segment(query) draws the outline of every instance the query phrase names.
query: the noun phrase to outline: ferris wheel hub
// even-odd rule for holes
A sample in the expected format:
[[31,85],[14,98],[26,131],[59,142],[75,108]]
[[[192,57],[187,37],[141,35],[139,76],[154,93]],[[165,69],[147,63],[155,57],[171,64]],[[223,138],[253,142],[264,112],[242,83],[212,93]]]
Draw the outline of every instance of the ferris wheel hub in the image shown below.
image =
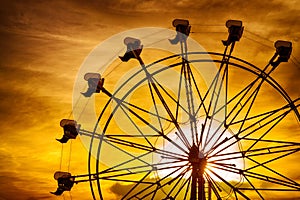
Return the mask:
[[205,168],[207,163],[207,159],[206,158],[201,150],[199,150],[199,147],[198,147],[194,144],[191,148],[190,150],[188,159],[192,166],[194,171],[195,169],[201,174],[203,174]]

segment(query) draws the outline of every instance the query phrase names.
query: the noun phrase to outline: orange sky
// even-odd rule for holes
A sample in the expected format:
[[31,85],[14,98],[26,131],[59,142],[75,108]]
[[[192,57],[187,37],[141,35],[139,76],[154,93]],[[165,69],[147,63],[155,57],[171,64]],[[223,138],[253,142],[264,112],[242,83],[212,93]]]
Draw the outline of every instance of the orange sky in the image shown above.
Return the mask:
[[[292,61],[279,68],[274,72],[273,76],[283,87],[293,100],[299,97],[300,73],[300,4],[296,1],[289,1],[277,0],[264,2],[259,0],[247,1],[205,1],[183,0],[171,2],[166,0],[140,1],[128,0],[118,0],[91,1],[83,3],[79,1],[35,1],[3,0],[0,7],[0,75],[2,83],[0,87],[1,130],[0,165],[0,199],[64,199],[48,194],[56,189],[56,183],[52,175],[59,167],[61,152],[61,145],[54,139],[61,136],[62,130],[59,126],[60,119],[69,117],[72,107],[72,92],[77,73],[86,56],[97,44],[111,36],[125,30],[143,27],[153,27],[172,28],[171,23],[174,18],[185,18],[190,20],[193,32],[190,36],[196,40],[209,51],[221,52],[223,48],[218,40],[226,39],[227,33],[224,24],[227,19],[238,19],[243,21],[245,28],[244,36],[237,45],[234,55],[260,66],[268,61],[274,51],[272,42],[278,39],[293,41]],[[75,174],[87,173],[87,152],[83,147],[79,139],[72,143],[72,153],[70,171]],[[91,199],[87,183],[74,186],[72,193],[73,199]],[[64,146],[63,169],[67,169],[69,146]],[[300,136],[298,127],[294,136]]]

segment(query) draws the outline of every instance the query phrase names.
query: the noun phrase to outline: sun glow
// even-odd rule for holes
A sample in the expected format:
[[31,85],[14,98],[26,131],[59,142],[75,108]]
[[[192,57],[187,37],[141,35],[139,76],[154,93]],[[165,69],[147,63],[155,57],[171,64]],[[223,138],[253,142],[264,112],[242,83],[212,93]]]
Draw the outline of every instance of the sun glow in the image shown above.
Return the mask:
[[[221,124],[219,122],[219,126],[216,125],[211,127],[209,131],[204,131],[202,138],[202,142],[198,141],[199,147],[199,159],[205,158],[206,162],[204,173],[205,180],[208,176],[217,181],[222,181],[221,178],[227,181],[240,182],[242,178],[239,172],[240,169],[244,169],[244,162],[242,158],[241,147],[240,145],[234,137],[231,130],[224,130],[220,128]],[[188,148],[176,131],[171,131],[168,135],[172,142],[168,141],[157,146],[158,149],[163,149],[164,151],[174,155],[174,157],[166,156],[162,156],[157,153],[153,159],[153,164],[161,164],[165,163],[168,167],[166,169],[157,171],[156,175],[160,178],[168,176],[175,177],[181,173],[185,172],[184,178],[187,178],[191,176],[192,168],[190,161],[189,156],[181,150],[183,149],[190,153],[191,148]],[[191,147],[195,139],[194,139],[189,126],[183,126],[182,129]],[[197,122],[197,132],[201,134],[202,120]],[[186,166],[185,170],[176,170],[179,165]]]

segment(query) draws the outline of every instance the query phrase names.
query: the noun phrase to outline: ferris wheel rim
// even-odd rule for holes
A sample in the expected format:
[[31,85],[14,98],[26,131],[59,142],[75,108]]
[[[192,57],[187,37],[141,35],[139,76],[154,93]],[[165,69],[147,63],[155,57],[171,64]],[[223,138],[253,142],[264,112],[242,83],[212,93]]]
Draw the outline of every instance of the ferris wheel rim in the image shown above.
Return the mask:
[[[239,58],[233,57],[235,56],[230,56],[230,58],[240,61],[243,63],[247,64],[247,66],[251,66],[256,70],[251,70],[244,66],[233,62],[228,62],[229,65],[237,67],[241,69],[246,70],[251,73],[258,76],[263,71],[256,66],[246,61]],[[277,81],[270,76],[265,80],[273,87],[271,88],[275,88],[277,92],[279,92],[282,97],[289,103],[293,102],[292,101],[288,94],[286,92]],[[147,66],[147,67],[151,67],[151,66],[168,59],[180,56],[182,55],[178,54],[177,54],[160,59],[148,65]],[[224,55],[220,53],[210,52],[188,52],[188,54],[204,54],[222,56]],[[97,186],[100,198],[100,199],[104,199],[101,192],[100,179],[97,179]],[[94,149],[93,148],[93,143],[94,135],[96,132],[97,126],[96,124],[90,144],[90,150]],[[88,161],[89,165],[89,174],[91,174],[90,163],[91,165],[91,152],[89,152],[89,157]],[[166,68],[171,66],[173,67],[178,66],[182,62],[179,62],[166,67],[163,71],[168,69]],[[99,166],[99,157],[97,157],[96,166],[96,171],[97,173],[99,169],[97,166]],[[90,186],[93,194],[94,194],[93,187],[91,177],[90,175]],[[219,60],[212,59],[210,62],[222,63],[221,62],[223,61]],[[200,60],[192,60],[189,62],[202,62],[200,58]],[[101,143],[98,146],[99,155],[100,155]],[[105,107],[107,107],[109,104],[111,100],[108,100]],[[158,70],[153,74],[159,73],[162,71]],[[129,94],[133,89],[129,91],[125,94]],[[298,112],[297,108],[295,108],[294,112]],[[147,80],[146,78],[141,81],[142,82],[143,82]],[[136,73],[138,73],[142,72],[142,70],[140,70]],[[208,60],[204,60],[203,62],[208,62]],[[121,85],[118,89],[122,89]],[[105,134],[105,130],[102,134],[103,135]],[[101,115],[101,113],[99,117],[100,120]],[[96,197],[93,195],[94,199]],[[99,123],[99,119],[98,121],[97,124]]]

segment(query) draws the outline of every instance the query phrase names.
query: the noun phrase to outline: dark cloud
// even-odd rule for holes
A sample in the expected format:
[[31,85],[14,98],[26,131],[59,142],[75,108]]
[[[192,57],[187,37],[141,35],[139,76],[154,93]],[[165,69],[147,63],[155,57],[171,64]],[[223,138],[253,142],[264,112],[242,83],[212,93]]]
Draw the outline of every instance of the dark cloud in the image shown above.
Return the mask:
[[121,198],[122,196],[122,195],[126,194],[126,192],[130,190],[134,185],[121,185],[120,183],[116,183],[112,185],[110,189],[111,192]]
[[[24,167],[24,163],[20,162],[18,155],[14,155],[13,153],[8,151],[0,150],[0,157],[1,161],[0,168],[0,199],[14,199],[18,200],[29,199],[50,199],[52,196],[45,194],[45,191],[36,191],[39,190],[45,190],[45,188],[38,185],[46,185],[46,183],[42,181],[37,178],[33,178],[27,174],[34,173],[34,170],[28,170],[28,168]],[[35,187],[26,187],[29,185],[33,185]],[[2,143],[2,147],[6,147],[6,145]],[[18,170],[19,168],[24,170]]]

